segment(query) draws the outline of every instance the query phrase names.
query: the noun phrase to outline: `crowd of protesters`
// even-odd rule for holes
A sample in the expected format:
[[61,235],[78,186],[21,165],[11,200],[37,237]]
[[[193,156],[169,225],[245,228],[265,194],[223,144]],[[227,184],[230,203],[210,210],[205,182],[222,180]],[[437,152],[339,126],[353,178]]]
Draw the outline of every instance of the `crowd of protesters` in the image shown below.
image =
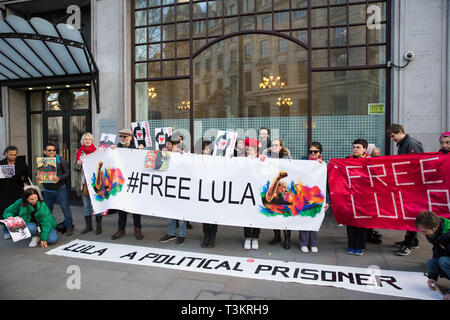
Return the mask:
[[[57,230],[71,237],[74,232],[72,214],[69,206],[67,182],[70,175],[70,168],[64,158],[59,156],[55,145],[50,143],[44,147],[43,156],[57,158],[57,175],[53,179],[53,183],[43,183],[43,196],[39,188],[33,185],[30,179],[27,164],[18,157],[18,149],[11,145],[4,150],[5,159],[0,161],[0,165],[14,165],[15,171],[12,177],[0,179],[0,212],[4,218],[19,216],[24,220],[32,236],[29,246],[34,248],[39,242],[42,248],[58,240]],[[438,277],[450,278],[450,221],[429,211],[424,211],[418,215],[415,223],[416,229],[421,231],[433,245],[433,257],[427,264],[430,289],[435,290]],[[271,140],[269,128],[263,127],[258,130],[258,139],[250,138],[237,138],[234,157],[249,157],[253,158],[266,157],[278,159],[293,159],[290,151],[279,138]],[[92,206],[86,179],[82,170],[84,156],[97,151],[92,134],[86,133],[82,136],[73,169],[79,173],[80,192],[83,203],[85,227],[80,234],[85,234],[94,230],[92,221],[93,215],[96,221],[95,234],[102,234],[102,213],[95,213]],[[381,235],[376,230],[347,225],[348,244],[347,253],[359,256],[364,255],[367,243],[381,244]],[[398,155],[424,152],[421,142],[407,134],[401,125],[393,124],[387,129],[387,136],[398,146]],[[193,227],[186,220],[168,219],[167,233],[159,242],[175,240],[178,245],[182,245],[186,237],[186,229]],[[381,156],[380,148],[373,144],[369,144],[365,139],[357,138],[352,145],[352,153],[346,158],[364,158]],[[302,253],[318,253],[318,231],[299,231],[298,247]],[[400,256],[410,255],[412,249],[419,246],[417,232],[407,231],[403,240],[395,243],[400,249],[394,253]],[[248,250],[258,250],[261,228],[244,227],[244,236],[243,247]],[[214,248],[219,225],[204,223],[203,228],[204,239],[201,243],[201,248]],[[111,148],[121,148],[144,149],[143,145],[135,146],[132,130],[123,129],[118,132],[120,142]],[[182,136],[174,134],[167,139],[165,150],[182,154],[186,152]],[[308,154],[301,159],[322,162],[323,146],[318,142],[313,142],[308,145]],[[115,240],[124,236],[128,212],[117,210],[109,210],[118,213],[118,228],[111,238]],[[212,155],[213,143],[208,140],[199,140],[195,149],[206,155]],[[444,132],[439,138],[440,148],[439,152],[446,153],[450,152],[450,132]],[[141,215],[133,213],[134,231],[136,239],[143,240]],[[59,203],[65,219],[61,224],[62,232],[58,227],[52,212],[55,203]],[[283,249],[291,249],[291,230],[283,230],[284,241],[282,245]],[[282,242],[280,230],[273,230],[274,237],[268,244],[273,245]],[[324,206],[326,212],[331,205],[328,193]],[[11,239],[7,228],[3,225],[4,239]],[[445,298],[450,298],[448,293]]]

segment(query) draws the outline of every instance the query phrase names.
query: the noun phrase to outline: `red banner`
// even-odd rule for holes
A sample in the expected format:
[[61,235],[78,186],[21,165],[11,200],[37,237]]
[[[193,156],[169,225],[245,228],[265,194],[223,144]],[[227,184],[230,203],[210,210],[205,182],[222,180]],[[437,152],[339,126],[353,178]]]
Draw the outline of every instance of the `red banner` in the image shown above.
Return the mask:
[[422,154],[414,154],[354,159],[332,159],[328,165],[328,179],[333,213],[337,222],[341,224],[359,227],[415,231],[414,222],[418,213],[423,210],[430,210],[443,217],[450,219],[450,154],[436,153],[424,153]]

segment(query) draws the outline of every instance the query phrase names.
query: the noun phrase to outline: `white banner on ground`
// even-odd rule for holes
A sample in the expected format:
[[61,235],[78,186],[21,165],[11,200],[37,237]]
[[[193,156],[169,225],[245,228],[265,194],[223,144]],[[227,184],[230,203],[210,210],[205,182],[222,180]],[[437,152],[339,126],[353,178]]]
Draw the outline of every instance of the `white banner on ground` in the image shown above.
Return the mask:
[[132,149],[110,149],[90,154],[83,159],[83,167],[95,213],[111,209],[117,209],[133,213],[190,221],[223,225],[244,226],[259,228],[318,231],[324,217],[324,207],[326,191],[326,164],[315,161],[266,159],[213,157],[205,155],[170,153],[170,164],[166,171],[146,169],[147,153],[152,151]]
[[78,239],[47,252],[47,254],[76,258],[123,263],[205,273],[256,279],[336,287],[370,293],[408,298],[429,300],[442,299],[441,293],[427,289],[427,279],[423,273],[386,270],[374,268],[361,268],[293,262],[243,257],[236,257],[189,252],[110,243],[80,240]]

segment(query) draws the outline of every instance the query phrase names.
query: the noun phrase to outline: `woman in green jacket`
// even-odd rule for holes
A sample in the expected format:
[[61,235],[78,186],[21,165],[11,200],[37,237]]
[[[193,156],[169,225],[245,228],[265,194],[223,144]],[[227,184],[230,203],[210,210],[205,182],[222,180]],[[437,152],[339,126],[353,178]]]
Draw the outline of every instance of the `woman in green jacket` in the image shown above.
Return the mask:
[[[38,193],[34,188],[29,188],[23,194],[22,199],[19,199],[6,209],[3,214],[4,219],[17,216],[21,217],[27,225],[28,228],[32,236],[32,239],[29,245],[31,247],[37,246],[39,240],[38,227],[41,229],[40,233],[41,247],[46,248],[48,244],[54,243],[59,239],[55,229],[57,222],[47,206],[39,197]],[[6,227],[3,225],[3,230],[5,234],[5,239],[10,239],[9,233]]]

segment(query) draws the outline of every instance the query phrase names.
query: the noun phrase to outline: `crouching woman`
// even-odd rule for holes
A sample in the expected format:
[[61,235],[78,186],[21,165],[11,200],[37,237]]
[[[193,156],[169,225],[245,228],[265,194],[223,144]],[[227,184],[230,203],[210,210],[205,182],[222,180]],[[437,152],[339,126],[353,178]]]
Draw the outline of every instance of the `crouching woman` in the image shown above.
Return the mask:
[[[38,192],[32,188],[28,188],[23,194],[22,199],[20,199],[15,202],[6,209],[3,214],[4,219],[17,216],[21,217],[27,225],[32,237],[32,239],[29,245],[31,247],[37,246],[40,237],[40,243],[42,248],[47,248],[48,244],[54,243],[59,239],[55,229],[57,222],[47,206],[40,198]],[[5,233],[5,239],[7,239],[9,234],[7,228],[3,225],[3,230]],[[39,236],[38,227],[40,227],[40,234]]]

